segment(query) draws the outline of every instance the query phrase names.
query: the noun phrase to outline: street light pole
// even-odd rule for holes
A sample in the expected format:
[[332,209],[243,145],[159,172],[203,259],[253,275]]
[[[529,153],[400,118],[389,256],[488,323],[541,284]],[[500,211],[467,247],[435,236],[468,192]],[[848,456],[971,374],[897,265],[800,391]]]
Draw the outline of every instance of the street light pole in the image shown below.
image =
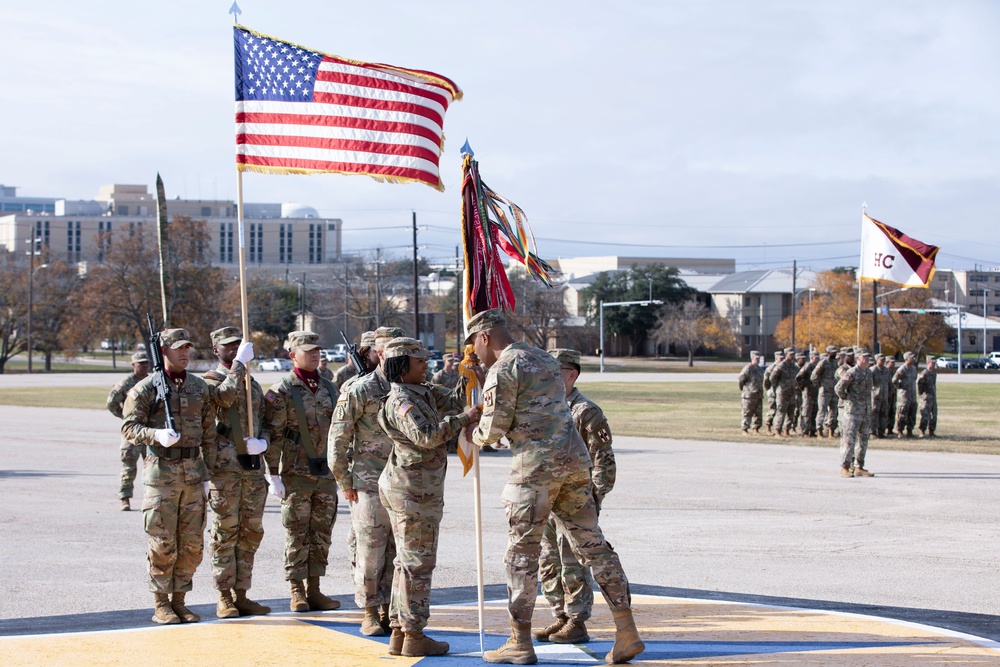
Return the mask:
[[33,330],[32,326],[33,322],[33,289],[34,259],[36,251],[36,238],[33,234],[33,238],[28,241],[32,244],[29,252],[30,258],[29,281],[28,307],[27,322],[27,339],[28,371],[29,375],[33,372],[32,361],[32,351],[33,343],[32,338]]

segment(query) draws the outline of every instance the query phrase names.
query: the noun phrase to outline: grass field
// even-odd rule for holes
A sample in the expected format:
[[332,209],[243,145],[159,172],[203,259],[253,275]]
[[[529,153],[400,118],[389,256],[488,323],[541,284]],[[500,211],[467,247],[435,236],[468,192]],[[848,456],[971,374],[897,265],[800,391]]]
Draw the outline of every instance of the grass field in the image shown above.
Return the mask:
[[[727,382],[657,383],[630,382],[626,383],[580,383],[579,389],[603,408],[615,435],[673,438],[679,439],[775,442],[803,446],[837,447],[838,440],[743,436],[740,431],[740,398],[736,387]],[[995,407],[1000,403],[1000,384],[939,384],[939,421],[936,439],[889,440],[871,440],[871,449],[889,449],[1000,454],[1000,415]],[[108,389],[97,387],[25,388],[0,390],[0,404],[26,406],[104,409]]]

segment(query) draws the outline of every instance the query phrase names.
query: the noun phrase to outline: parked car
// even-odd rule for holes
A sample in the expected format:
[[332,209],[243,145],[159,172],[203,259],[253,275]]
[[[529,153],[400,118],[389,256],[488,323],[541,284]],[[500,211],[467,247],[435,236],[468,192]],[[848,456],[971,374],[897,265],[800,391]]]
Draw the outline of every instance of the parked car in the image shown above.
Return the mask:
[[258,367],[259,371],[286,371],[291,370],[293,366],[290,359],[273,358],[271,359],[265,359],[260,361]]
[[985,360],[985,367],[988,368],[995,369],[1000,368],[1000,352],[993,351],[988,354]]
[[936,360],[936,364],[937,368],[942,369],[958,369],[958,363],[956,359],[949,358],[943,357],[938,357]]
[[342,344],[338,344],[332,348],[323,350],[322,353],[325,359],[329,362],[345,362],[347,353],[346,345]]
[[962,363],[963,369],[981,369],[985,368],[986,359],[980,358],[973,358],[969,359],[963,358]]
[[433,373],[441,369],[444,365],[442,351],[432,350],[428,360],[428,368],[429,372]]

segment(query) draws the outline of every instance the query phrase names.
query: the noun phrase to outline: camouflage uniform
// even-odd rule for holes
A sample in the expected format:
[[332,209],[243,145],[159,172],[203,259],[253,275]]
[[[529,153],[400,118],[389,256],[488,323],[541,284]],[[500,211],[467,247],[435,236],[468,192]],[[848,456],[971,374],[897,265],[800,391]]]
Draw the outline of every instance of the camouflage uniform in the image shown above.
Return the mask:
[[816,421],[818,430],[822,433],[824,426],[829,429],[831,436],[836,427],[837,421],[836,415],[838,399],[833,389],[836,383],[835,373],[837,366],[835,359],[836,349],[832,346],[827,346],[827,356],[819,361],[810,378],[814,386],[818,387],[818,412]]
[[842,400],[844,423],[843,421],[840,452],[841,458],[841,467],[848,470],[853,469],[864,468],[865,459],[871,427],[871,409],[872,375],[870,369],[853,366],[847,368],[835,386],[836,393]]
[[332,381],[335,388],[338,393],[343,391],[345,383],[349,380],[358,376],[357,370],[350,363],[346,363],[333,374]]
[[[785,360],[776,364],[771,373],[770,381],[775,390],[776,416],[774,427],[776,433],[788,433],[791,429],[793,424],[794,412],[795,377],[797,370],[795,362],[786,356]],[[784,354],[788,354],[787,348]]]
[[928,361],[928,367],[919,373],[917,380],[917,389],[919,400],[919,410],[920,416],[919,429],[923,435],[925,431],[931,436],[935,435],[937,416],[936,383],[936,372],[930,365],[934,363],[933,358]]
[[770,366],[765,369],[763,377],[763,385],[767,399],[768,407],[766,423],[767,431],[772,433],[772,428],[777,411],[776,404],[776,396],[777,388],[771,381],[771,376],[776,367],[781,363],[784,357],[783,352],[777,351],[775,354],[775,362]]
[[333,371],[330,370],[329,367],[323,368],[322,367],[317,370],[321,378],[325,379],[332,382],[335,377]]
[[916,381],[918,372],[915,365],[911,366],[904,363],[896,371],[891,382],[897,389],[896,430],[901,437],[905,431],[912,436],[912,430],[916,424],[917,402],[917,393]]
[[762,399],[764,370],[758,362],[759,356],[751,352],[751,361],[741,371],[738,378],[738,383],[742,397],[742,420],[741,425],[742,431],[746,432],[752,427],[756,433],[762,425],[763,407]]
[[[255,425],[254,433],[247,433],[246,394],[246,381],[239,383],[236,392],[220,399],[215,406],[216,430],[217,436],[212,444],[203,451],[210,476],[209,502],[213,515],[213,522],[210,532],[210,551],[215,590],[226,591],[236,589],[245,591],[251,588],[254,559],[264,534],[262,519],[267,493],[267,485],[263,466],[259,464],[256,470],[246,469],[238,456],[236,443],[247,437],[257,437],[261,425],[263,397],[262,387],[251,378],[251,402]],[[220,363],[217,368],[204,374],[205,381],[211,386],[219,386],[226,378],[230,370]],[[243,460],[249,467],[251,462],[248,458]],[[242,366],[237,360],[231,366]]]
[[[593,605],[593,579],[589,568],[582,566],[574,555],[563,530],[558,529],[555,519],[550,515],[542,537],[539,575],[542,581],[542,593],[552,608],[554,616],[572,619],[583,622],[590,618]],[[598,405],[582,395],[575,386],[567,397],[575,426],[586,444],[592,463],[591,478],[594,498],[598,514],[604,497],[612,490],[617,475],[610,427],[604,414]]]
[[342,491],[355,490],[359,499],[350,505],[352,524],[349,551],[352,557],[356,606],[365,608],[389,603],[392,583],[392,562],[396,553],[389,516],[379,499],[378,481],[392,450],[392,442],[377,422],[378,410],[391,389],[382,369],[378,368],[363,376],[354,376],[341,388],[328,438],[327,454],[334,476]]
[[187,372],[181,381],[174,380],[169,399],[179,441],[170,448],[161,447],[154,439],[154,431],[166,427],[166,415],[162,402],[157,401],[152,376],[148,376],[129,391],[125,403],[122,433],[127,440],[147,446],[142,480],[146,488],[142,507],[146,532],[149,538],[148,556],[151,592],[156,593],[186,593],[192,589],[192,577],[203,556],[205,519],[205,501],[203,483],[208,480],[208,471],[201,455],[215,444],[215,414],[213,403],[218,400],[231,400],[244,371],[242,364],[235,364],[220,387],[213,388],[200,378]]
[[[286,581],[300,581],[310,577],[320,577],[326,573],[332,530],[336,519],[337,503],[336,483],[331,472],[313,474],[305,445],[306,435],[317,457],[316,462],[326,462],[326,444],[336,397],[330,382],[319,379],[313,389],[293,371],[283,379],[270,387],[264,397],[264,416],[261,437],[269,442],[265,456],[271,476],[279,475],[286,489],[286,496],[282,501],[282,523],[286,530],[285,560],[284,565]],[[307,433],[301,433],[294,398],[296,392],[301,398]]]
[[[119,499],[130,499],[133,495],[134,480],[137,474],[137,465],[139,458],[144,456],[145,450],[144,445],[131,443],[122,435],[120,446],[120,458],[122,465],[120,483]],[[141,380],[134,371],[114,386],[108,396],[106,407],[114,415],[120,419],[124,417],[123,408],[127,393]]]
[[[850,368],[853,367],[853,348],[842,348],[838,358],[840,362],[834,374],[835,380],[839,381]],[[842,401],[838,401],[837,420],[834,421],[833,430],[836,430],[838,420],[843,423],[846,406]]]
[[512,467],[501,496],[509,524],[508,545],[504,560],[509,598],[508,610],[514,624],[530,624],[537,594],[540,542],[548,517],[552,514],[580,562],[592,568],[594,577],[613,612],[631,610],[631,600],[628,582],[618,557],[599,527],[590,471],[590,457],[582,438],[573,423],[558,362],[544,351],[516,341],[505,348],[490,369],[484,384],[482,417],[474,433],[474,442],[479,446],[496,443],[506,435],[512,454]]
[[886,429],[886,434],[892,434],[894,427],[897,403],[897,396],[898,390],[892,380],[895,373],[895,358],[889,357],[886,362],[886,368],[889,372],[888,393],[888,423]]
[[890,401],[891,372],[884,364],[880,366],[877,362],[882,359],[882,355],[876,355],[876,365],[870,368],[873,380],[872,403],[872,434],[879,438],[884,437],[885,433],[892,430],[891,422]]
[[436,562],[440,521],[443,513],[443,490],[447,464],[446,441],[471,422],[464,412],[461,394],[437,385],[392,383],[390,392],[378,416],[378,422],[392,440],[392,451],[378,481],[380,500],[389,514],[396,547],[390,616],[404,633],[421,631],[427,626],[432,575]]
[[818,386],[811,380],[812,374],[818,364],[818,359],[814,358],[800,368],[796,375],[796,386],[799,390],[801,407],[800,416],[800,431],[803,436],[815,437],[817,432]]
[[443,386],[449,389],[454,388],[459,382],[461,378],[457,370],[453,368],[449,370],[442,368],[442,369],[433,374],[431,379],[431,383]]

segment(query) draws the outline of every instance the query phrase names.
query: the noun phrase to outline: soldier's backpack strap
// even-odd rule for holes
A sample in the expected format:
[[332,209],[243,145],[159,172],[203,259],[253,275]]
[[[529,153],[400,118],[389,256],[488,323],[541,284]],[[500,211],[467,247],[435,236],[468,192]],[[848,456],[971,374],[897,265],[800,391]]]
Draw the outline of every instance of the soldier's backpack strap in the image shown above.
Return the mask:
[[330,395],[332,401],[335,405],[339,396],[337,389],[331,380],[321,377],[320,379],[323,384],[326,388]]
[[[327,459],[318,457],[308,427],[303,399],[300,387],[292,385],[291,390],[294,408],[299,429],[299,443],[305,451],[309,460],[310,471],[313,475],[320,476],[330,475]],[[322,380],[327,383],[330,381]]]

